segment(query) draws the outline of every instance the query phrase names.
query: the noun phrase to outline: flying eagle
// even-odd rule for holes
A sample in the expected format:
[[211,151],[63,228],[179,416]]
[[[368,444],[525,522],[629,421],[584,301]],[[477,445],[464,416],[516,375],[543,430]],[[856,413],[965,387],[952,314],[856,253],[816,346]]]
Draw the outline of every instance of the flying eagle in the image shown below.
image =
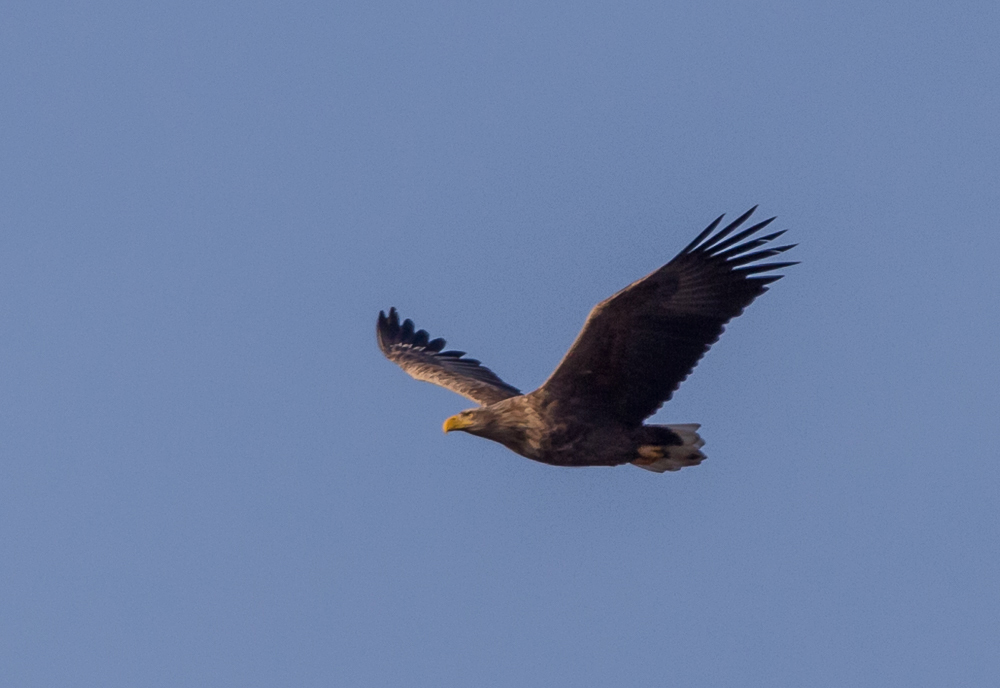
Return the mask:
[[725,326],[782,275],[766,274],[797,262],[757,262],[789,250],[793,245],[760,248],[785,232],[751,238],[775,219],[771,218],[733,234],[753,214],[756,206],[716,233],[724,215],[715,220],[670,262],[598,304],[589,315],[578,337],[550,377],[536,390],[525,395],[461,351],[444,351],[445,341],[416,328],[409,318],[401,323],[394,307],[378,315],[377,341],[384,355],[414,378],[443,386],[480,404],[445,420],[443,431],[462,430],[500,443],[522,456],[555,466],[611,466],[629,463],[654,472],[675,471],[705,460],[697,424],[646,425],[642,423],[668,400],[723,331]]

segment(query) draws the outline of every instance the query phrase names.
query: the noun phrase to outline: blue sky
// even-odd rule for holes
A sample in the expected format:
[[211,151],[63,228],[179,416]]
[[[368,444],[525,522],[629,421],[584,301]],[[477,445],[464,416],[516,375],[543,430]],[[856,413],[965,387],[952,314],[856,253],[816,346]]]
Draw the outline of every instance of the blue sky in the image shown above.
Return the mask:
[[[1000,180],[1000,11],[995,3],[849,2],[824,5],[784,2],[364,3],[7,3],[0,13],[0,361],[0,681],[9,686],[561,686],[988,686],[1000,670],[1000,497],[1000,293],[996,282]],[[536,464],[476,437],[441,434],[441,421],[470,403],[403,375],[374,346],[375,315],[390,305],[525,390],[544,381],[597,301],[667,261],[715,216],[757,205],[801,245],[789,256],[802,261],[734,323],[655,421],[701,423],[708,462],[662,477],[633,468],[566,470]]]

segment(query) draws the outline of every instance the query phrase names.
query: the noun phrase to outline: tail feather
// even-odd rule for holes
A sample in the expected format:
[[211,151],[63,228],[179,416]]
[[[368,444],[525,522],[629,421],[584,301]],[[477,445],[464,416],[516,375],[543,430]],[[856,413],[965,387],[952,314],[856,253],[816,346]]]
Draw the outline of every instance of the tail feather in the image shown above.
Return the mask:
[[697,434],[700,424],[679,424],[663,426],[681,439],[681,444],[649,444],[641,445],[638,449],[639,458],[633,461],[633,465],[655,472],[676,471],[688,466],[699,465],[706,457],[701,448],[704,444],[704,440]]

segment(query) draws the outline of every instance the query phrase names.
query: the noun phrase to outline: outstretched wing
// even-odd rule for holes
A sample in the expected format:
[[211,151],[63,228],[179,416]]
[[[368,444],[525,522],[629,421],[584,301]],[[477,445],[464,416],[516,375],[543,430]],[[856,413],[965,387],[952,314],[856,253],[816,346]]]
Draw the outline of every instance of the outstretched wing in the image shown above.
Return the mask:
[[575,342],[542,388],[556,398],[570,400],[630,425],[640,423],[668,400],[723,331],[725,325],[767,289],[767,285],[779,279],[781,275],[757,275],[796,264],[792,262],[760,263],[756,261],[780,254],[795,245],[758,249],[785,232],[750,238],[775,218],[771,218],[730,236],[754,212],[756,206],[713,235],[723,216],[719,217],[669,263],[595,306]]
[[425,330],[416,330],[413,322],[409,318],[400,323],[396,308],[390,308],[389,316],[380,311],[376,332],[379,346],[384,355],[415,379],[433,383],[462,395],[484,406],[521,394],[517,388],[507,384],[477,360],[463,357],[466,352],[456,351],[442,351],[446,343],[444,339],[430,340],[429,335]]

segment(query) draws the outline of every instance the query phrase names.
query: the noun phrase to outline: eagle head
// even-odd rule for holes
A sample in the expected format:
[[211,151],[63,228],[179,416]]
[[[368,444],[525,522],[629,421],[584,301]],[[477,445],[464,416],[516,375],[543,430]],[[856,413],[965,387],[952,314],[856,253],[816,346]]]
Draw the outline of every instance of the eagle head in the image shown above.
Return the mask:
[[474,434],[485,429],[490,423],[492,419],[488,414],[484,414],[482,409],[470,409],[450,417],[444,422],[443,431],[446,433],[457,430],[468,432]]

